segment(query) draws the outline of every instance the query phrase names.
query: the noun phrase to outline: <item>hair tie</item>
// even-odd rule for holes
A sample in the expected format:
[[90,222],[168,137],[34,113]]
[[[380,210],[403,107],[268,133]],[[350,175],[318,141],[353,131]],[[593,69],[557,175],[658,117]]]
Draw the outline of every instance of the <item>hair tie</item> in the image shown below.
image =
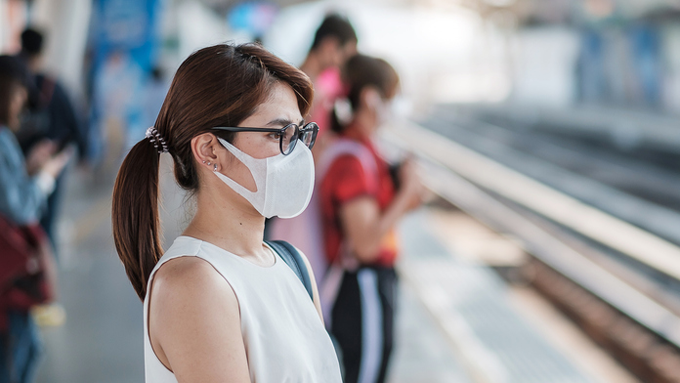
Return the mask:
[[146,132],[145,137],[151,141],[159,154],[169,152],[168,147],[165,141],[154,126],[148,128]]

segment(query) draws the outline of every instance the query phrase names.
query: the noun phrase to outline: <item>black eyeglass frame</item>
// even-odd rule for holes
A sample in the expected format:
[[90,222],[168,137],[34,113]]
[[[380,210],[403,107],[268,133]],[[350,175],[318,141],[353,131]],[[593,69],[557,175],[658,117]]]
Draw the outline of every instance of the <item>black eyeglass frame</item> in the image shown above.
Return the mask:
[[[312,130],[312,138],[308,147],[310,150],[313,148],[319,129],[318,125],[314,122],[309,122],[300,128],[297,124],[293,123],[287,125],[280,129],[268,128],[242,127],[214,127],[210,130],[217,130],[233,132],[257,132],[278,133],[279,139],[279,147],[282,154],[287,155],[293,151],[296,145],[298,140],[301,140],[305,133]],[[295,129],[294,134],[294,139],[290,141],[289,147],[287,152],[284,152],[283,147],[285,134],[285,131],[292,127]]]

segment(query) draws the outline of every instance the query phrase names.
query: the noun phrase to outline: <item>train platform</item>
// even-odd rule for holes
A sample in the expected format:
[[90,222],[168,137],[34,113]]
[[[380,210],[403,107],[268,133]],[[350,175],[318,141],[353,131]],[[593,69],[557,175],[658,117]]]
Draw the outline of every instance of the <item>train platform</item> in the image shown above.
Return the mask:
[[[494,239],[481,226],[450,209],[434,204],[421,209],[404,220],[401,229],[404,253],[398,268],[402,280],[397,321],[396,346],[389,376],[390,383],[507,382],[532,383],[637,382],[538,296],[520,286],[509,286],[474,254],[502,253],[502,257],[521,256],[512,244]],[[111,234],[110,205],[115,172],[111,169],[96,176],[80,169],[73,169],[69,177],[59,230],[60,301],[68,317],[62,326],[41,328],[44,352],[37,379],[39,383],[83,382],[104,383],[143,382],[142,305],[130,285],[115,251]],[[164,156],[161,173],[165,246],[181,232],[181,226],[189,221],[186,196],[175,186],[168,158]],[[484,247],[484,251],[475,250],[475,244]]]

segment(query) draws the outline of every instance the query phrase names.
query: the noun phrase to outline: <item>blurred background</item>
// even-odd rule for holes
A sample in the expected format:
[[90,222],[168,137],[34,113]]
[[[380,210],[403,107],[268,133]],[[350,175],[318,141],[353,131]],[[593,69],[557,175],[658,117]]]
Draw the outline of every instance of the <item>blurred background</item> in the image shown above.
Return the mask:
[[[143,380],[142,309],[116,255],[111,236],[110,208],[113,180],[124,155],[153,124],[176,68],[193,51],[214,43],[258,41],[292,65],[300,65],[309,51],[316,28],[329,11],[346,15],[357,30],[359,52],[387,59],[400,74],[401,81],[392,119],[381,132],[381,144],[390,159],[413,152],[421,165],[423,181],[433,194],[433,200],[406,219],[401,226],[403,253],[397,267],[402,281],[395,354],[390,367],[389,382],[680,382],[680,2],[673,0],[350,0],[325,1],[129,0],[0,0],[0,54],[17,54],[21,48],[21,33],[28,25],[40,29],[45,36],[41,67],[63,86],[80,120],[83,141],[78,158],[71,162],[54,233],[59,269],[59,299],[66,317],[41,326],[43,352],[37,382],[138,382]],[[175,185],[167,163],[161,176],[165,243],[170,244],[190,218],[183,194]]]

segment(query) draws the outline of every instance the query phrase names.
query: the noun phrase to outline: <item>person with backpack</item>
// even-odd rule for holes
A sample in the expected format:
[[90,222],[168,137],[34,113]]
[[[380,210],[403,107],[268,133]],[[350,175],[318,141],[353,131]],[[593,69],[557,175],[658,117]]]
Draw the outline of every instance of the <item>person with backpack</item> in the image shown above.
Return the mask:
[[410,159],[401,164],[395,181],[391,175],[390,167],[380,154],[374,142],[377,130],[387,119],[390,102],[397,91],[399,79],[395,70],[384,60],[359,54],[349,59],[343,71],[343,77],[349,89],[347,101],[351,110],[335,111],[333,115],[333,129],[339,136],[325,151],[317,163],[318,191],[323,223],[323,240],[330,267],[324,279],[321,296],[326,308],[326,324],[339,347],[344,373],[344,382],[384,382],[392,347],[397,278],[394,267],[398,254],[396,226],[404,215],[421,204],[424,189],[420,182],[415,165]]
[[30,311],[35,305],[49,302],[53,299],[56,288],[56,269],[50,244],[45,233],[38,224],[47,200],[54,187],[56,178],[70,158],[70,150],[58,153],[38,147],[24,157],[16,137],[20,124],[20,116],[25,106],[32,83],[28,71],[19,59],[9,56],[0,56],[0,383],[32,383],[40,352],[38,333]]
[[[293,217],[301,213],[309,202],[314,184],[314,165],[311,151],[318,129],[315,123],[303,121],[313,99],[313,85],[304,73],[255,44],[234,45],[220,44],[199,50],[188,57],[178,69],[154,126],[147,130],[147,138],[137,143],[126,156],[119,171],[113,193],[112,220],[116,249],[135,290],[144,303],[144,341],[146,382],[274,382],[341,383],[341,375],[337,356],[322,321],[314,279],[304,255],[285,243],[263,243],[265,217]],[[159,160],[162,153],[167,153],[173,158],[175,180],[195,198],[196,211],[188,226],[166,251],[161,247],[158,211]]]

